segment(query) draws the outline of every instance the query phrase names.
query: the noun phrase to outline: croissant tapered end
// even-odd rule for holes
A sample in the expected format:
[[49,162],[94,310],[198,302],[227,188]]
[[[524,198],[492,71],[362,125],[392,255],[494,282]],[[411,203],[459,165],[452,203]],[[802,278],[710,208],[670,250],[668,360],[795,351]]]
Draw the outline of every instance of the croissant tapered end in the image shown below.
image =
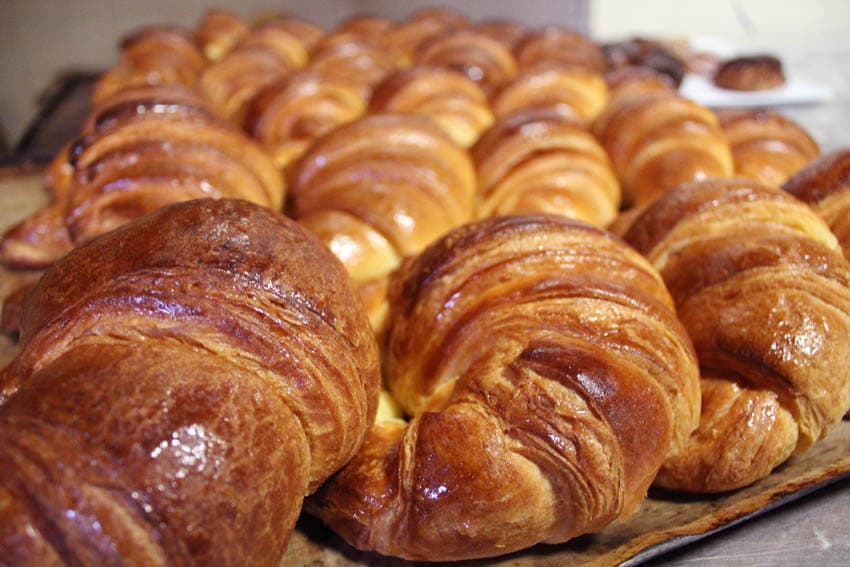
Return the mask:
[[53,206],[38,211],[21,223],[7,230],[0,241],[0,263],[7,267],[17,269],[38,269],[47,267],[70,251],[73,247],[64,218],[63,212],[59,206]]
[[0,379],[0,558],[41,565],[58,557],[73,557],[83,563],[204,564],[221,561],[230,564],[277,565],[305,497],[355,454],[376,414],[380,376],[376,344],[367,317],[341,265],[325,247],[290,219],[244,200],[196,200],[161,209],[72,251],[43,276],[24,305],[19,354]]
[[700,492],[720,492],[748,485],[766,476],[793,453],[803,451],[826,435],[850,407],[850,345],[834,339],[850,332],[850,268],[829,228],[808,206],[783,191],[748,179],[734,178],[689,183],[673,189],[639,212],[625,231],[625,239],[648,257],[661,273],[677,305],[678,314],[693,341],[702,369],[703,412],[699,428],[678,453],[671,455],[660,471],[657,483],[667,488]]
[[698,423],[699,404],[696,360],[688,339],[673,313],[672,302],[658,275],[641,256],[605,232],[560,216],[496,217],[459,227],[407,261],[392,275],[388,293],[390,312],[386,338],[386,381],[395,398],[413,418],[406,424],[396,419],[378,420],[355,458],[308,500],[308,508],[355,546],[411,559],[454,560],[497,556],[541,542],[555,543],[598,529],[636,509],[666,454],[678,451]]

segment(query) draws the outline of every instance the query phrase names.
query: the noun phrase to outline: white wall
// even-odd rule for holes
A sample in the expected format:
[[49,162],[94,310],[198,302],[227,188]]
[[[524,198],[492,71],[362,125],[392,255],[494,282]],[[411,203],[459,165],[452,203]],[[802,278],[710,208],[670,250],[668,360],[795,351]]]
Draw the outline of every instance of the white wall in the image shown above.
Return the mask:
[[618,38],[640,33],[650,34],[711,36],[733,41],[762,44],[798,42],[803,43],[846,40],[850,37],[850,0],[728,0],[706,1],[680,0],[592,0],[591,27],[597,36],[607,38]]

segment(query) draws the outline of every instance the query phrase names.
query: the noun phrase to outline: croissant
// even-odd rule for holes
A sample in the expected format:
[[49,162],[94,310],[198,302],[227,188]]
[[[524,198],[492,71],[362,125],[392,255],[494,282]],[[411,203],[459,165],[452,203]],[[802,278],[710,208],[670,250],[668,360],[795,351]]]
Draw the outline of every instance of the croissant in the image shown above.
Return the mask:
[[492,19],[483,21],[479,23],[474,27],[475,31],[502,43],[505,47],[513,52],[517,45],[524,39],[528,32],[527,28],[519,22],[511,20]]
[[409,69],[398,71],[385,79],[373,92],[370,103],[370,109],[374,112],[396,112],[420,114],[430,116],[461,146],[468,147],[475,143],[483,132],[492,125],[494,118],[486,96],[476,83],[463,74],[439,67],[417,66]]
[[808,204],[822,217],[838,240],[846,258],[850,260],[850,150],[842,149],[831,153],[813,161],[788,179],[782,188]]
[[376,413],[379,379],[377,346],[342,267],[321,244],[281,215],[243,201],[202,200],[163,209],[69,254],[44,276],[25,307],[20,352],[4,376],[7,399],[0,410],[0,556],[14,564],[46,565],[73,562],[84,564],[187,565],[218,564],[277,565],[305,497],[355,453]]
[[394,26],[394,22],[389,19],[381,17],[368,15],[359,15],[350,18],[341,23],[336,29],[336,33],[354,34],[365,39],[373,39],[383,36]]
[[304,67],[308,60],[308,54],[305,47],[298,38],[272,22],[252,31],[243,37],[237,46],[221,59],[207,67],[200,78],[199,85],[201,91],[212,104],[218,113],[240,125],[244,123],[245,115],[252,98],[261,90],[286,76],[294,70]]
[[685,442],[699,419],[698,369],[690,343],[673,310],[673,303],[656,271],[635,252],[605,232],[558,216],[497,217],[460,227],[408,261],[392,276],[389,293],[391,310],[386,339],[385,376],[396,400],[412,415],[411,421],[377,420],[358,454],[304,505],[356,547],[407,558],[437,561],[486,557],[507,553],[541,542],[557,543],[596,530],[636,509],[667,452]]
[[609,105],[593,125],[594,132],[610,156],[621,182],[626,202],[639,207],[681,183],[713,177],[727,177],[733,174],[733,161],[729,145],[715,115],[708,109],[671,91],[659,90],[645,95],[618,99],[616,104]]
[[322,39],[325,35],[324,30],[314,23],[294,17],[288,16],[276,18],[269,23],[274,27],[283,30],[300,41],[309,54]]
[[501,43],[473,30],[450,30],[423,43],[416,52],[415,62],[419,64],[448,68],[462,73],[478,84],[488,96],[517,73],[517,65],[511,52]]
[[139,30],[125,38],[121,45],[121,58],[118,65],[100,77],[94,86],[93,101],[95,105],[107,100],[123,90],[145,86],[174,84],[192,86],[196,83],[207,62],[191,34],[179,27],[151,27]]
[[655,483],[663,487],[696,492],[718,492],[742,487],[762,478],[793,454],[801,452],[826,435],[850,407],[850,343],[835,339],[850,334],[850,270],[826,224],[804,204],[780,190],[750,180],[735,178],[688,183],[672,190],[648,206],[632,223],[624,238],[651,261],[661,273],[675,301],[678,314],[693,341],[701,365],[702,415],[699,427],[681,452],[666,459]]
[[367,102],[362,98],[360,89],[350,83],[305,70],[291,74],[261,91],[252,98],[245,123],[247,131],[266,148],[279,168],[284,169],[301,155],[313,141],[341,125],[356,119],[366,112]]
[[469,21],[462,13],[448,8],[433,8],[421,10],[405,20],[386,30],[386,36],[382,37],[381,44],[387,49],[403,56],[408,64],[413,62],[420,47],[429,40],[445,33],[469,28]]
[[244,36],[250,32],[250,27],[235,14],[227,10],[209,10],[196,28],[195,36],[205,56],[211,61],[216,61],[220,59],[232,50]]
[[556,111],[580,123],[589,125],[601,113],[608,103],[608,90],[604,77],[597,72],[581,67],[554,64],[539,66],[523,71],[500,89],[492,98],[492,108],[497,117],[501,118],[522,109],[548,109]]
[[126,91],[111,101],[96,108],[81,136],[58,157],[66,163],[53,165],[53,203],[8,231],[0,242],[0,260],[7,266],[22,268],[45,267],[78,245],[157,208],[176,202],[203,197],[229,197],[245,199],[275,209],[281,208],[285,191],[281,176],[268,156],[242,133],[213,114],[198,96],[184,89],[172,86]]
[[559,214],[604,227],[617,215],[621,195],[618,181],[605,151],[590,133],[558,113],[547,111],[527,111],[514,114],[497,122],[471,150],[478,176],[479,196],[477,211],[479,218],[495,215],[544,212]]
[[676,87],[668,77],[646,67],[630,66],[625,66],[606,73],[605,78],[609,91],[609,103],[612,107],[619,104],[621,100],[661,92],[676,92]]
[[538,65],[545,65],[553,63],[564,65],[585,67],[604,75],[608,68],[607,60],[604,51],[593,41],[583,34],[557,27],[548,27],[529,34],[515,47],[514,51],[519,67],[523,69],[533,68]]
[[[374,114],[340,127],[317,141],[293,167],[290,192],[293,216],[304,226],[316,234],[342,262],[353,279],[360,287],[385,277],[398,266],[403,257],[417,253],[446,232],[472,217],[476,187],[475,172],[469,155],[429,118],[411,114]],[[376,327],[380,328],[383,309],[369,312]],[[370,305],[382,306],[382,299],[367,300]]]
[[395,52],[377,45],[374,38],[366,39],[350,32],[328,35],[319,42],[312,53],[309,69],[319,74],[336,80],[348,82],[358,87],[361,97],[368,100],[375,86],[394,71],[403,67],[405,63],[404,57]]
[[718,118],[730,144],[734,161],[736,175],[763,182],[775,186],[780,186],[794,173],[816,158],[820,154],[818,145],[803,128],[791,120],[777,113],[764,110],[723,110],[718,112]]

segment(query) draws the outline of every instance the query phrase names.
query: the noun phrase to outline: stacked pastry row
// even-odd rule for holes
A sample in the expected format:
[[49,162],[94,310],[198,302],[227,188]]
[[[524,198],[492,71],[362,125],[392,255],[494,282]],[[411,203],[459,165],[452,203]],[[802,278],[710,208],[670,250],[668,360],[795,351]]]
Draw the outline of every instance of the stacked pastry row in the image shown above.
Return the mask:
[[[399,23],[373,18],[352,19],[330,35],[297,19],[276,19],[252,27],[225,13],[212,13],[194,34],[165,29],[142,32],[124,43],[121,64],[99,82],[97,108],[78,139],[52,163],[49,180],[55,203],[8,234],[2,247],[8,263],[42,265],[140,215],[188,198],[234,197],[279,211],[288,192],[289,211],[330,249],[373,306],[373,326],[382,330],[385,382],[407,419],[386,415],[364,430],[377,402],[372,346],[363,345],[363,322],[331,299],[356,304],[335,273],[325,276],[307,261],[278,266],[259,240],[281,236],[272,256],[311,241],[292,227],[253,229],[278,224],[244,203],[172,208],[63,260],[25,310],[22,357],[2,383],[16,425],[57,411],[31,401],[44,394],[25,385],[72,340],[98,348],[55,367],[54,374],[128,357],[123,340],[166,338],[218,356],[225,350],[239,369],[297,385],[328,384],[326,348],[339,338],[315,338],[329,324],[354,340],[353,367],[368,400],[358,399],[353,426],[344,421],[344,395],[308,389],[288,405],[299,446],[285,457],[299,463],[298,487],[271,493],[287,502],[285,524],[290,526],[302,498],[338,469],[307,506],[354,545],[408,558],[455,559],[489,556],[595,531],[635,510],[651,483],[697,492],[727,490],[751,483],[825,435],[850,405],[849,349],[834,339],[850,329],[850,271],[828,226],[809,208],[776,186],[817,155],[817,146],[798,126],[772,113],[716,114],[679,96],[664,80],[643,70],[625,69],[604,78],[605,58],[591,41],[560,29],[533,33],[513,24],[474,24],[453,12],[431,10]],[[794,176],[787,188],[815,203],[838,233],[848,160],[835,155]],[[257,273],[260,295],[239,277],[225,285],[228,305],[248,296],[252,303],[218,322],[200,298],[204,288],[169,279],[187,263],[219,273]],[[221,551],[215,532],[251,539],[212,512],[202,546],[185,532],[168,531],[160,549],[143,537],[145,550],[205,559]],[[84,278],[64,291],[62,273],[95,273],[94,260],[134,247],[133,238],[153,239],[135,259],[88,285]],[[254,318],[307,329],[278,336],[288,354],[253,353],[240,337],[262,335]],[[252,549],[266,561],[280,555],[286,536],[277,530]],[[567,217],[604,226],[618,213],[621,185],[630,210],[613,225],[633,248],[608,233]],[[161,502],[122,476],[120,488],[145,510]],[[144,319],[108,311],[142,299],[153,293]],[[118,522],[110,538],[127,543],[146,530]],[[76,298],[81,311],[50,315],[53,298]],[[95,299],[107,307],[109,324],[98,324],[83,312]],[[298,287],[299,276],[327,282],[328,292]],[[287,282],[265,298],[273,270],[283,270]],[[179,517],[181,509],[166,501],[154,516]],[[303,311],[277,314],[277,306],[291,301]],[[173,498],[204,498],[194,486]],[[74,522],[59,527],[83,541]],[[156,314],[179,314],[174,328]],[[115,356],[101,345],[121,338]],[[184,243],[197,257],[175,252]],[[267,509],[257,521],[276,521]]]

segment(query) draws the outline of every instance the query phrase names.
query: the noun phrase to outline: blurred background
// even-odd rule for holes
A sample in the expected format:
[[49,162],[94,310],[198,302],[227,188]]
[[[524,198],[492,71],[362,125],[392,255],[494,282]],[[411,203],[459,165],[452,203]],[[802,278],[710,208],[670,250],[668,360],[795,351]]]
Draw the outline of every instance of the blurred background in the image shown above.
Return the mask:
[[[351,15],[366,12],[400,19],[420,8],[441,3],[433,1],[349,0],[185,0],[178,2],[171,0],[114,0],[106,3],[99,0],[0,0],[0,148],[14,149],[63,79],[81,72],[96,73],[116,63],[119,39],[135,28],[146,25],[164,23],[193,27],[209,8],[229,8],[248,20],[268,13],[289,13],[330,28]],[[587,32],[601,40],[623,39],[635,35],[718,38],[743,48],[760,47],[845,45],[850,37],[850,3],[846,0],[721,0],[715,1],[645,0],[636,3],[629,0],[457,0],[447,3],[474,19],[512,18],[532,26],[556,24]],[[52,135],[61,137],[67,134],[61,130]]]

